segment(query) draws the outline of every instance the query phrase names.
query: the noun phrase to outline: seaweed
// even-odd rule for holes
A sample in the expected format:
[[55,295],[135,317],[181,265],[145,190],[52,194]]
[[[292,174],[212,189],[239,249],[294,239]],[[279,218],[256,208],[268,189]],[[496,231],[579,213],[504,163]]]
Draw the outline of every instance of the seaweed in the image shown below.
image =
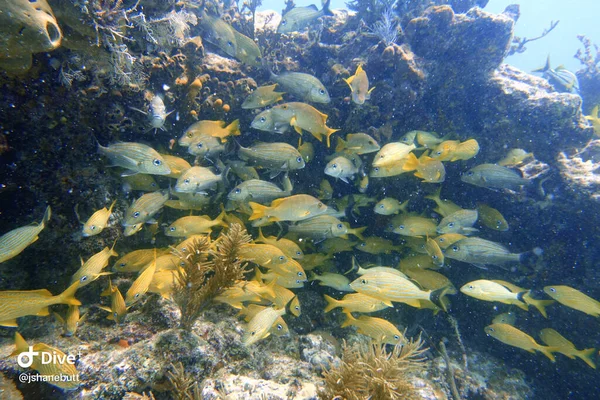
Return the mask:
[[[584,73],[588,73],[592,74],[595,73],[600,72],[600,49],[597,44],[592,44],[591,40],[584,35],[577,35],[578,40],[584,45],[584,49],[578,49],[574,57],[579,60],[584,67]],[[592,51],[593,46],[595,53],[594,55]]]
[[202,398],[198,384],[195,378],[190,374],[186,373],[183,365],[181,362],[176,364],[171,364],[172,371],[168,371],[167,375],[169,382],[172,387],[172,391],[171,392],[175,400],[199,400]]
[[205,236],[198,238],[188,247],[187,251],[179,250],[174,250],[174,254],[180,257],[183,267],[180,273],[176,276],[177,284],[173,298],[181,312],[180,327],[190,331],[195,321],[216,296],[239,280],[244,279],[245,274],[249,271],[244,263],[238,257],[239,246],[250,242],[251,237],[241,225],[235,223],[230,225],[227,233],[222,233],[215,242],[210,242],[209,237]]
[[398,23],[397,18],[394,14],[392,8],[387,8],[382,14],[381,19],[377,21],[371,26],[367,29],[371,32],[370,33],[377,37],[385,46],[389,46],[397,42],[401,29]]
[[522,53],[527,50],[525,44],[541,39],[546,36],[552,31],[554,30],[560,21],[551,21],[549,27],[543,30],[543,32],[538,36],[533,38],[529,38],[523,37],[523,38],[515,36],[513,37],[511,46],[508,52],[507,56],[513,55],[517,53]]
[[331,399],[336,398],[350,400],[368,399],[377,400],[390,400],[419,398],[408,378],[409,374],[423,369],[425,365],[425,358],[422,354],[429,349],[423,347],[424,343],[420,336],[416,340],[412,340],[403,345],[396,345],[391,352],[387,352],[385,344],[378,345],[371,342],[366,345],[356,345],[349,347],[344,340],[342,351],[342,358],[339,366],[334,366],[323,372],[325,386],[319,390],[319,398],[324,399]]

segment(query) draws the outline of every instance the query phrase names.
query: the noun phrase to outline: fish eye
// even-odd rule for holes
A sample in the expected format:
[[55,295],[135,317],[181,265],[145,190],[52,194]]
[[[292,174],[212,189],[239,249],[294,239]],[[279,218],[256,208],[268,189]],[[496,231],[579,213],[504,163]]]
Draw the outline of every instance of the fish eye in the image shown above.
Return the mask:
[[259,121],[264,123],[266,120],[266,118],[265,117],[261,117],[260,119],[261,120]]
[[300,306],[295,306],[294,309],[296,310],[300,310]]
[[287,23],[287,19],[286,21],[285,19],[281,21],[281,25],[284,25],[284,27]]
[[301,256],[302,254],[302,252],[301,251],[297,251],[296,254],[297,256]]
[[375,167],[374,170],[376,172],[380,171],[379,170],[379,167]]
[[176,227],[171,227],[170,230],[172,232],[174,232],[176,229]]
[[299,163],[301,163],[303,160],[301,156],[300,156],[298,157],[297,157],[296,161]]
[[385,208],[384,204],[382,204],[378,207],[381,209],[384,209]]
[[469,289],[473,289],[474,288],[473,285],[469,285],[468,287]]
[[280,261],[284,261],[285,260],[285,256],[280,256],[279,259]]
[[440,156],[442,153],[442,151],[437,151],[435,154],[438,156]]
[[343,226],[341,223],[337,225],[338,230],[339,229],[342,229],[343,227]]
[[497,219],[496,224],[497,226],[501,226],[502,225],[502,221],[498,220]]
[[126,263],[123,263],[119,264],[119,267],[125,267],[126,265]]
[[97,226],[94,225],[90,226],[91,231],[92,230],[95,230],[97,228],[95,227]]
[[190,179],[188,178],[184,180],[184,184],[189,184],[190,183]]
[[437,240],[441,243],[445,242],[445,239],[444,238],[440,238]]
[[232,41],[228,41],[227,44],[228,46],[233,47],[233,42]]
[[435,260],[439,259],[438,258],[438,256],[436,255],[432,255],[432,259]]
[[137,293],[137,295],[136,293],[134,297],[136,298],[139,298],[140,294],[141,293]]
[[400,338],[398,335],[394,335],[394,339],[397,340],[401,339]]
[[549,289],[551,292],[556,292],[556,289],[552,287]]
[[457,246],[453,246],[452,249],[454,252],[458,251],[459,249],[459,247]]
[[449,224],[448,222],[448,227],[452,227],[456,224],[454,222],[450,222]]
[[80,281],[83,282],[87,281],[88,277],[86,276],[82,276],[84,277],[80,278]]
[[335,164],[332,164],[331,168],[336,169],[337,168],[337,164],[333,163]]
[[376,144],[374,142],[369,140],[368,143],[368,144],[372,145]]
[[366,284],[368,282],[364,279],[362,279],[361,282],[362,284]]
[[132,214],[132,215],[134,218],[138,218],[140,214],[140,213],[141,212],[137,211]]
[[301,277],[304,275],[303,272],[298,272],[297,275]]
[[367,245],[366,242],[362,242],[360,245],[361,247],[365,247]]
[[405,229],[405,226],[404,225],[400,225],[399,227],[398,225],[398,229],[402,229],[401,230]]
[[186,136],[189,138],[193,137],[193,134],[190,132],[188,132]]
[[198,148],[202,148],[203,147],[203,143],[198,143],[197,146]]
[[323,203],[319,202],[317,205],[318,208],[322,208],[323,207]]
[[154,159],[153,162],[154,165],[156,166],[160,166],[162,165],[162,161],[158,159]]
[[468,171],[467,174],[467,176],[472,176],[473,174],[473,172],[472,171]]
[[321,95],[325,94],[325,91],[322,89],[320,89],[319,92]]
[[114,312],[113,315],[115,318],[118,317],[118,313],[116,312]]
[[302,282],[303,281],[297,280],[296,279],[296,284],[301,284]]
[[280,324],[279,325],[278,323],[277,328],[280,332],[283,328],[284,327]]

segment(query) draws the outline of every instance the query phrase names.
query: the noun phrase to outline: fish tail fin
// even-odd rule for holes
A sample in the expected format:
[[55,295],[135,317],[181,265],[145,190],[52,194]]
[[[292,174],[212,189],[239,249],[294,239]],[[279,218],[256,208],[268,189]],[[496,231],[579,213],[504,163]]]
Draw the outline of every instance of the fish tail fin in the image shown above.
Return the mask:
[[546,307],[556,302],[553,300],[538,300],[531,297],[531,295],[530,291],[528,291],[523,294],[522,299],[524,302],[535,307],[542,315],[544,318],[548,318],[546,310]]
[[12,351],[14,352],[10,354],[10,357],[19,355],[19,354],[28,350],[29,346],[27,342],[22,336],[19,332],[15,332],[15,351]]
[[52,214],[51,209],[52,208],[48,205],[46,209],[42,220],[40,224],[44,227],[46,226],[50,219]]
[[425,196],[426,199],[432,200],[436,202],[437,204],[437,201],[442,201],[440,200],[441,192],[441,185],[436,191],[436,192],[430,195]]
[[340,152],[344,150],[346,147],[346,141],[340,137],[337,137],[337,142],[335,150],[336,152]]
[[550,347],[539,345],[536,349],[547,357],[553,362],[555,362],[556,361],[552,351],[558,351],[558,349],[551,347]]
[[350,269],[343,274],[346,275],[353,271],[357,271],[361,268],[357,261],[356,260],[356,259],[353,255],[352,260],[352,264]]
[[547,58],[546,62],[544,66],[533,70],[532,72],[538,72],[543,73],[548,71],[549,69],[550,71],[550,55],[548,55]]
[[118,254],[114,249],[115,246],[117,242],[118,238],[116,239],[115,239],[109,253],[110,256],[114,256],[117,257],[118,255]]
[[448,307],[449,303],[448,299],[445,296],[452,293],[452,286],[446,286],[440,289],[432,291],[430,295],[430,301],[440,308],[446,312],[448,311]]
[[247,204],[249,204],[252,210],[252,215],[249,217],[249,221],[251,221],[259,219],[265,216],[267,211],[269,210],[269,207],[254,202],[250,202]]
[[323,0],[322,3],[322,10],[324,15],[332,16],[334,15],[330,8],[330,1],[332,0]]
[[117,199],[115,199],[111,204],[108,210],[109,214],[111,214],[114,207],[117,201]]
[[348,230],[348,234],[349,233],[357,237],[358,239],[363,240],[364,240],[364,238],[362,234],[367,228],[366,226],[364,227],[356,228]]
[[342,323],[341,327],[344,328],[353,325],[356,320],[349,311],[344,311],[344,313],[346,316],[346,320]]
[[226,228],[229,227],[229,224],[223,220],[227,217],[227,215],[226,211],[223,207],[222,210],[220,214],[215,218],[214,222],[218,223],[216,224]]
[[327,295],[324,295],[324,297],[327,303],[327,305],[324,310],[325,314],[326,313],[334,309],[339,306],[339,301]]
[[340,130],[338,129],[327,128],[326,137],[326,142],[328,149],[330,146],[330,138],[332,134]]
[[262,227],[259,227],[258,229],[259,233],[258,238],[254,240],[255,242],[260,243],[266,243],[266,238],[263,233],[262,231]]
[[413,171],[417,169],[420,163],[420,162],[413,152],[409,153],[405,162],[402,168],[405,171]]
[[596,350],[595,348],[588,348],[590,349],[585,349],[580,351],[577,355],[577,357],[581,358],[587,365],[596,370],[596,366],[592,358],[593,355],[595,354]]
[[537,247],[533,249],[520,254],[519,257],[518,262],[527,267],[534,267],[543,254],[543,249]]
[[291,194],[293,190],[293,185],[289,177],[289,175],[287,171],[282,178],[283,189],[285,192],[289,192],[291,196]]
[[239,119],[236,119],[229,125],[225,128],[232,136],[240,136],[241,134],[241,132],[239,126]]
[[404,213],[408,212],[407,211],[407,209],[409,202],[409,200],[407,200],[400,204],[400,207],[399,205],[398,210]]
[[58,303],[62,304],[75,305],[80,306],[82,303],[74,297],[75,293],[77,290],[79,286],[79,279],[72,284],[63,292],[59,295],[58,295],[60,302]]

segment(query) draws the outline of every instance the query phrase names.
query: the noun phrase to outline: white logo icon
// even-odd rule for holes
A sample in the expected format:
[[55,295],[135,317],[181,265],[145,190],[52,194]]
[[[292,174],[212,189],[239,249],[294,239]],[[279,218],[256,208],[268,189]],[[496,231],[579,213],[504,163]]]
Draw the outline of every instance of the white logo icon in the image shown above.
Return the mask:
[[33,351],[33,346],[29,346],[28,351],[20,353],[17,358],[18,365],[23,368],[29,368],[33,363],[34,356],[40,355],[39,354],[39,352]]

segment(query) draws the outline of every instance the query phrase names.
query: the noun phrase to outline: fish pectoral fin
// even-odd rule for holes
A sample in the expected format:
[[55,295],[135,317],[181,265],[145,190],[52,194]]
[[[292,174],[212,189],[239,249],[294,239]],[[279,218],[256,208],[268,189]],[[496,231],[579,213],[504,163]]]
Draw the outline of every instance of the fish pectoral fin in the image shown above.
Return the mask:
[[133,176],[134,175],[138,174],[138,171],[128,170],[127,170],[122,173],[121,172],[121,177]]
[[16,319],[14,319],[10,320],[0,321],[0,326],[11,327],[18,327],[18,325]]
[[106,306],[102,306],[98,305],[97,307],[100,309],[101,309],[110,313],[112,313],[112,309],[111,308]]
[[48,307],[44,307],[46,308],[42,308],[39,312],[34,315],[38,316],[48,316],[50,314],[49,311]]

